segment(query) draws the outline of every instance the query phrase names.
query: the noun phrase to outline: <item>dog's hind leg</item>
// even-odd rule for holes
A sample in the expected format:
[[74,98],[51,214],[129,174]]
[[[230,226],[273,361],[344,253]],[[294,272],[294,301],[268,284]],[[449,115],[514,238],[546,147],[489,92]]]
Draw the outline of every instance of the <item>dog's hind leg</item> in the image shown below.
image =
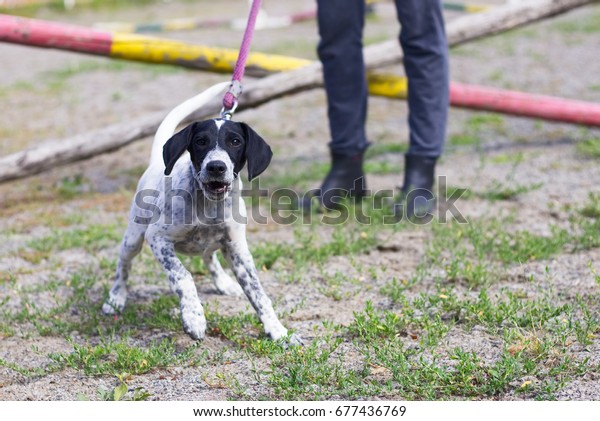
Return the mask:
[[235,281],[225,272],[220,263],[216,252],[206,254],[203,256],[204,262],[211,276],[211,278],[218,292],[225,295],[236,296],[240,296],[244,295],[244,292],[240,285]]
[[115,279],[114,283],[109,293],[109,297],[103,305],[102,309],[105,314],[114,314],[123,310],[127,299],[127,282],[132,260],[142,249],[144,238],[145,226],[138,225],[131,223],[127,229],[121,244]]

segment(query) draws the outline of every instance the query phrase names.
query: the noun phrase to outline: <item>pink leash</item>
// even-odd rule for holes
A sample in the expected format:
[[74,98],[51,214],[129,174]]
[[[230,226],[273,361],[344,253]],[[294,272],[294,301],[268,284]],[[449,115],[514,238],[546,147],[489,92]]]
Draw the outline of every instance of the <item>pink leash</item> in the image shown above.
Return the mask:
[[261,7],[261,0],[253,0],[244,35],[234,70],[231,83],[229,89],[223,99],[223,108],[221,112],[222,119],[230,119],[238,104],[237,100],[242,93],[242,85],[241,81],[244,75],[246,62],[249,54],[250,46],[255,27],[256,20]]

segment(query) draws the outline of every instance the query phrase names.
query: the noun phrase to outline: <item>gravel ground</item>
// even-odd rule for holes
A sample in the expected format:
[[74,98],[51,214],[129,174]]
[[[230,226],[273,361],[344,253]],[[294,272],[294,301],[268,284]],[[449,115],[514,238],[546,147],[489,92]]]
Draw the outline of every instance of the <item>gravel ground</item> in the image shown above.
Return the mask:
[[[58,139],[170,108],[206,86],[230,76],[199,73],[164,66],[124,65],[104,59],[63,52],[0,44],[2,67],[0,79],[0,156],[52,139]],[[600,193],[598,160],[582,155],[577,145],[600,136],[600,130],[508,116],[488,117],[477,126],[479,112],[451,109],[446,150],[437,174],[446,177],[448,185],[485,193],[500,183],[532,187],[510,200],[490,201],[477,195],[456,205],[466,218],[512,215],[510,229],[525,229],[537,234],[547,234],[551,225],[568,223],[569,209],[584,204],[591,193]],[[30,244],[54,232],[93,224],[124,224],[131,195],[149,155],[151,139],[144,139],[116,152],[54,170],[25,180],[0,185],[0,225],[4,241],[0,242],[0,300],[5,310],[16,312],[30,304],[21,300],[18,290],[44,285],[90,267],[102,277],[89,291],[90,302],[99,303],[110,280],[102,266],[116,257],[118,240],[94,253],[74,246],[36,260]],[[454,81],[600,102],[600,62],[597,58],[600,30],[591,17],[600,18],[600,6],[594,5],[506,34],[452,49],[450,70]],[[324,268],[312,267],[303,276],[313,282],[298,284],[278,281],[278,267],[260,272],[263,284],[276,303],[278,312],[289,314],[285,321],[308,341],[317,340],[323,321],[347,326],[368,301],[383,307],[390,305],[379,291],[391,278],[410,279],[423,260],[429,237],[420,230],[395,232],[367,254],[331,257]],[[219,361],[195,367],[175,366],[129,378],[129,388],[143,388],[156,400],[225,400],[241,396],[227,379],[235,378],[246,400],[272,397],[272,391],[253,374],[269,367],[266,361],[248,358],[220,336],[210,336],[198,346],[219,357]],[[326,162],[328,132],[323,91],[315,90],[279,100],[237,115],[269,140],[275,154],[269,173],[283,174],[293,165]],[[489,292],[520,291],[536,296],[552,288],[563,301],[575,300],[577,296],[597,296],[599,286],[590,269],[600,272],[600,249],[594,248],[505,267],[502,281],[489,287]],[[29,376],[0,363],[0,400],[71,400],[83,397],[96,399],[99,390],[110,390],[117,384],[114,377],[88,375],[71,367],[40,376]],[[205,17],[222,17],[222,6],[205,0],[158,2],[140,8],[82,9],[67,13],[41,9],[36,17],[88,25],[102,21],[147,21],[197,15],[198,2]],[[0,360],[31,369],[47,367],[50,353],[71,353],[73,344],[98,341],[74,331],[70,336],[42,336],[24,328],[12,335],[0,334]],[[315,59],[316,27],[312,21],[290,27],[256,32],[253,50]],[[370,102],[368,133],[375,145],[407,143],[406,104],[373,97]],[[476,327],[470,332],[455,327],[448,332],[440,349],[474,350],[486,362],[498,359],[502,339]],[[600,400],[600,376],[597,369],[566,383],[554,396],[561,400]],[[392,5],[386,1],[376,6],[376,16],[367,21],[366,40],[371,43],[394,37],[398,30]],[[148,252],[134,269],[131,301],[147,302],[169,292],[165,279],[144,283],[141,278],[147,276]],[[162,35],[204,44],[237,48],[241,34],[221,28]],[[198,279],[199,292],[204,301],[224,315],[234,315],[249,308],[245,299],[218,296],[205,279]],[[294,241],[294,226],[249,224],[250,245]],[[319,279],[340,271],[365,283],[344,285],[342,301],[323,293]],[[597,331],[590,346],[570,349],[573,358],[589,358],[590,365],[600,365],[600,342]],[[369,184],[372,189],[391,189],[402,183],[400,172],[370,175]],[[149,329],[139,343],[170,337],[182,348],[191,343],[183,333]],[[269,14],[280,15],[307,8],[300,2],[267,2]],[[358,364],[360,357],[349,341],[338,349],[349,365]],[[30,296],[38,307],[52,306],[55,298],[41,289]],[[516,387],[493,398],[517,401],[531,397],[515,393]],[[402,167],[403,155],[393,152],[383,157],[392,166]],[[413,294],[434,290],[434,280],[425,278]],[[235,0],[233,9],[242,18],[245,1]],[[303,187],[318,187],[318,181],[308,180]],[[367,267],[380,274],[385,266],[385,276],[373,276]],[[448,22],[461,14],[447,12]],[[403,73],[400,65],[385,70]],[[393,394],[382,398],[403,399]]]

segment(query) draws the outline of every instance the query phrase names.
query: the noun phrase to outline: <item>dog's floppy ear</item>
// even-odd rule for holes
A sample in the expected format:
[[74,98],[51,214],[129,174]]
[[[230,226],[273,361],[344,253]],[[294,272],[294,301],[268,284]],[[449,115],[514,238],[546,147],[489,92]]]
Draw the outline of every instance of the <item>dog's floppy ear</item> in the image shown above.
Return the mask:
[[165,166],[164,174],[169,175],[180,156],[187,150],[190,145],[192,129],[192,124],[174,135],[167,141],[163,147],[163,158]]
[[250,181],[262,173],[269,165],[273,154],[271,149],[264,139],[245,123],[240,123],[246,137],[245,157],[248,165],[248,180]]

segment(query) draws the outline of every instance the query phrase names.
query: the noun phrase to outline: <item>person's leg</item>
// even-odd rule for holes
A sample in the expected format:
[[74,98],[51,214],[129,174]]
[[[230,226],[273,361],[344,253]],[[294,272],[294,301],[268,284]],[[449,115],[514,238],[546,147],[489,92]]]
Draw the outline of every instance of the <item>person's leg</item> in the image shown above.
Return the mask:
[[362,37],[364,22],[365,4],[364,0],[317,0],[318,10],[317,14],[320,39],[317,50],[319,58],[323,66],[323,73],[328,103],[328,114],[331,136],[330,148],[332,152],[344,155],[353,155],[364,152],[368,144],[366,139],[365,126],[368,90],[362,50]]
[[395,0],[399,20],[401,24],[400,43],[404,52],[404,66],[408,81],[408,92],[410,143],[406,158],[404,181],[402,192],[406,199],[408,217],[418,213],[428,213],[433,205],[433,188],[436,159],[442,154],[445,138],[449,99],[448,47],[445,32],[441,0]]
[[410,143],[408,154],[436,158],[440,156],[443,150],[449,101],[448,50],[443,18],[441,0],[396,0],[398,18],[401,24],[400,43],[404,52],[404,65],[408,83],[408,92]]
[[[331,137],[329,145],[331,153],[331,168],[318,193],[314,195],[325,208],[334,208],[340,199],[349,195],[362,196],[364,188],[364,176],[362,168],[364,152],[368,145],[365,131],[368,91],[362,51],[362,35],[364,24],[365,5],[364,0],[318,0],[318,11],[317,15],[320,39],[317,51],[323,66],[323,73],[328,104],[328,115]],[[306,209],[312,205],[311,197],[307,197],[302,203]]]

